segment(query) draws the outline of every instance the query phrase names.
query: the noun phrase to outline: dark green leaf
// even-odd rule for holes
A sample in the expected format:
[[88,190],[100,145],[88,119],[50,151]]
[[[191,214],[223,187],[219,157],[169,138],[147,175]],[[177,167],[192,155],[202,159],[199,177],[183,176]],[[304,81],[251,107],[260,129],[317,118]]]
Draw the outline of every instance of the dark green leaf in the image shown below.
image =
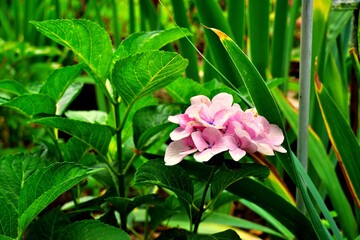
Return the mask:
[[138,207],[146,203],[152,203],[156,201],[157,199],[157,195],[153,194],[148,194],[150,195],[144,195],[133,198],[129,198],[115,197],[107,198],[106,201],[110,203],[108,204],[117,211],[122,215],[122,214],[126,216],[133,210]]
[[228,230],[210,235],[202,235],[189,232],[186,233],[187,239],[190,240],[241,240],[241,239],[237,233],[233,230],[230,229]]
[[173,28],[166,30],[159,30],[148,32],[141,32],[135,33],[129,36],[123,41],[122,41],[120,45],[116,51],[114,57],[114,61],[134,54],[151,50],[157,50],[164,46],[181,38],[191,35],[191,34],[187,29],[183,28]]
[[120,229],[105,224],[99,221],[91,220],[85,220],[81,221],[75,222],[63,228],[57,240],[103,240],[131,240],[128,234]]
[[234,183],[239,181],[244,178],[251,177],[255,177],[263,179],[267,177],[270,173],[270,170],[266,167],[262,165],[258,164],[248,163],[242,163],[237,170],[233,170],[221,169],[216,172],[212,181],[211,188],[212,199],[217,199],[222,192],[228,187]]
[[33,123],[44,125],[50,127],[56,128],[71,135],[79,140],[83,142],[104,156],[106,155],[111,138],[113,133],[109,127],[97,124],[93,124],[85,122],[63,118],[57,117],[51,117],[47,118],[43,118],[34,120]]
[[20,83],[14,80],[11,80],[7,79],[5,80],[1,80],[0,83],[0,89],[2,89],[17,95],[21,95],[28,92]]
[[56,109],[55,102],[50,96],[43,94],[25,94],[20,96],[19,96],[7,102],[2,104],[1,106],[4,106],[12,108],[30,117],[34,116],[38,114],[51,114],[49,115],[55,114]]
[[133,117],[133,123],[134,141],[135,145],[139,150],[155,141],[158,137],[163,135],[164,130],[168,127],[173,125],[167,121],[169,116],[174,115],[178,112],[177,109],[172,106],[168,105],[160,105],[156,106],[151,106],[142,108],[135,113]]
[[166,166],[162,160],[151,160],[141,165],[135,175],[135,182],[137,185],[150,184],[157,185],[168,189],[174,192],[178,197],[184,205],[189,215],[190,213],[190,208],[192,203],[194,191],[192,183],[190,178],[186,172],[182,168],[178,166]]
[[129,104],[144,96],[169,84],[177,78],[185,69],[188,63],[187,59],[183,59],[179,54],[173,52],[155,51],[148,51],[135,55],[131,55],[116,62],[112,74],[112,83],[116,90],[120,95],[125,103]]

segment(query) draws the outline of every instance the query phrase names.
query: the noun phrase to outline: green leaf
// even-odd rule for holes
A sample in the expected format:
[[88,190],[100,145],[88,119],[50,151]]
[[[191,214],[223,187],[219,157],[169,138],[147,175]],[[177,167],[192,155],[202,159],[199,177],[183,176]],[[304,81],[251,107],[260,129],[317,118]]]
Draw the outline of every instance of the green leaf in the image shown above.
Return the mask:
[[70,221],[64,212],[63,212],[58,208],[55,209],[48,212],[47,212],[42,216],[33,224],[28,228],[30,228],[28,233],[27,234],[26,239],[31,240],[56,240],[62,228],[70,223]]
[[217,199],[224,190],[228,187],[234,183],[239,181],[244,178],[251,177],[255,177],[263,179],[269,175],[270,171],[267,167],[259,164],[247,163],[241,163],[237,170],[219,169],[215,174],[211,184],[211,194],[213,199]]
[[117,239],[126,240],[131,240],[128,234],[122,230],[105,224],[99,221],[91,220],[84,220],[82,221],[75,222],[63,228],[57,240],[74,240],[72,239],[81,240],[119,240]]
[[168,189],[172,191],[176,194],[183,204],[189,215],[190,215],[190,210],[192,203],[194,191],[192,183],[190,178],[186,172],[182,168],[178,166],[166,166],[162,160],[152,160],[147,162],[140,166],[135,175],[135,182],[137,185],[150,184],[157,185]]
[[[354,230],[356,229],[356,222],[351,207],[343,190],[332,163],[327,153],[327,151],[324,145],[316,133],[309,127],[309,158],[316,172],[320,178],[323,185],[324,185],[331,202],[338,214],[338,219],[345,234],[350,235],[354,234]],[[277,89],[273,89],[274,96],[278,103],[280,108],[291,127],[297,135],[298,127],[298,113],[288,102],[285,96]]]
[[31,22],[41,33],[58,43],[72,50],[79,59],[80,60],[85,63],[90,72],[96,76],[95,80],[102,86],[103,90],[105,90],[105,82],[108,76],[113,53],[112,50],[112,45],[109,36],[106,31],[97,24],[88,20],[70,19],[65,19],[63,20],[50,20],[38,22],[32,20]]
[[21,189],[19,200],[19,205],[18,209],[20,217],[19,218],[19,230],[23,233],[31,221],[48,205],[62,193],[68,190],[83,179],[88,176],[100,170],[92,170],[74,163],[56,163],[44,168],[40,169],[25,181]]
[[201,84],[190,79],[186,78],[180,78],[175,81],[167,86],[166,89],[173,99],[180,103],[189,104],[189,102],[190,98],[196,95],[202,95],[209,96],[210,92],[208,88],[206,88]]
[[168,105],[159,105],[157,106],[151,106],[142,108],[135,113],[133,117],[133,124],[134,140],[135,146],[139,149],[141,149],[149,145],[150,145],[160,137],[164,135],[164,130],[168,127],[173,125],[167,121],[168,117],[177,113],[177,109],[172,106]]
[[4,106],[12,108],[22,113],[29,117],[36,116],[34,115],[41,114],[51,114],[49,115],[55,114],[56,109],[55,107],[55,103],[53,99],[47,95],[43,94],[27,94],[26,92],[26,94],[16,97],[5,103],[1,104],[1,106]]
[[148,32],[141,32],[135,33],[129,36],[123,41],[121,43],[114,55],[114,62],[120,59],[134,54],[151,50],[157,50],[168,44],[186,36],[190,36],[192,34],[185,28],[173,28],[166,30],[159,30]]
[[0,234],[15,238],[20,238],[25,231],[30,222],[47,206],[61,194],[86,177],[96,171],[81,166],[73,163],[56,163],[46,167],[42,158],[29,155],[17,154],[19,155],[10,155],[0,158]]
[[64,94],[67,89],[75,79],[76,77],[80,75],[83,66],[81,64],[77,64],[79,65],[70,66],[58,69],[51,73],[45,83],[40,90],[40,93],[46,94],[52,97],[57,103]]
[[64,94],[62,96],[58,101],[57,103],[57,107],[56,114],[58,115],[62,115],[62,114],[71,103],[77,96],[80,92],[84,84],[81,82],[73,82],[66,90]]
[[6,79],[0,81],[0,89],[2,89],[17,95],[21,95],[28,92],[20,83],[14,80]]
[[125,103],[129,104],[146,95],[167,85],[176,79],[185,69],[188,63],[187,59],[183,59],[179,54],[173,52],[153,51],[148,51],[135,55],[131,55],[116,62],[112,74],[112,83],[116,90],[120,95]]
[[107,120],[108,120],[108,116],[106,112],[96,110],[86,111],[74,111],[70,110],[65,112],[65,116],[71,119],[87,122],[91,123],[106,124]]
[[147,203],[152,203],[157,200],[157,195],[153,194],[147,194],[149,195],[144,195],[133,198],[112,197],[106,199],[106,200],[109,204],[111,208],[113,208],[117,211],[122,215],[127,216],[131,211],[140,206]]
[[320,81],[316,80],[316,93],[320,108],[325,124],[330,140],[335,152],[345,177],[347,185],[356,204],[360,209],[360,177],[359,179],[360,165],[358,159],[360,159],[360,148],[359,143],[347,122],[334,101]]
[[31,122],[51,127],[56,128],[62,131],[71,135],[86,144],[93,149],[104,156],[106,155],[111,138],[113,134],[112,130],[109,127],[97,124],[93,124],[85,122],[69,119],[57,117],[50,117],[46,118],[36,119]]
[[71,137],[67,142],[64,147],[63,149],[64,153],[64,160],[68,162],[75,162],[79,163],[82,158],[84,157],[86,151],[87,152],[89,150],[89,146],[88,145],[77,138],[75,137]]

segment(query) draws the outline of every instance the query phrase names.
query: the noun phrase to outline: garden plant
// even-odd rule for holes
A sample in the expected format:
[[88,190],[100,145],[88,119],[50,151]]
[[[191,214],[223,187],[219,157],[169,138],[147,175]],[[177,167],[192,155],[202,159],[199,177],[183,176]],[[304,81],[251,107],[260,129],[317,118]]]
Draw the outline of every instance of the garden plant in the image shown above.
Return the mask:
[[[359,87],[360,75],[358,30],[360,5],[357,1],[342,3],[328,0],[300,1],[207,0],[70,1],[52,0],[38,1],[16,0],[0,2],[0,239],[240,239],[360,239],[360,204]],[[260,223],[249,217],[247,211],[261,219]]]

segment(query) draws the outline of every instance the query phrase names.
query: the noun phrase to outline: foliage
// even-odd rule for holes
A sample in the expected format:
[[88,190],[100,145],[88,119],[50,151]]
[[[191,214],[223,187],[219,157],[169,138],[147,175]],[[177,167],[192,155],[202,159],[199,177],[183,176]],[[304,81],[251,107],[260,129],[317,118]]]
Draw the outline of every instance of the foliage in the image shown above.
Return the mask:
[[[232,239],[247,239],[255,236],[245,229],[256,229],[266,237],[278,239],[355,239],[359,237],[359,163],[360,155],[358,119],[360,71],[357,32],[359,5],[333,5],[327,0],[315,1],[313,8],[313,45],[310,57],[312,81],[310,88],[309,167],[304,169],[293,152],[297,150],[299,118],[296,104],[299,93],[297,69],[299,44],[300,1],[270,1],[262,5],[245,1],[151,0],[107,1],[44,1],[1,1],[0,21],[0,133],[0,239],[133,239]],[[282,150],[267,157],[259,147],[263,142],[256,140],[256,152],[248,149],[236,161],[226,142],[220,144],[224,148],[202,162],[191,153],[202,152],[199,135],[191,152],[180,151],[172,134],[178,130],[173,123],[185,124],[179,114],[188,113],[197,94],[202,105],[215,96],[229,96],[243,110],[254,108],[268,123],[250,128],[256,132],[259,126],[277,125],[284,135],[284,143],[270,146]],[[235,216],[234,203],[239,204],[256,213],[266,222],[265,226]],[[166,163],[167,153],[174,145],[181,160],[171,164]],[[296,187],[304,203],[304,207],[294,205]],[[225,135],[229,119],[215,130]],[[209,123],[191,129],[198,135]],[[217,112],[204,111],[208,117]]]

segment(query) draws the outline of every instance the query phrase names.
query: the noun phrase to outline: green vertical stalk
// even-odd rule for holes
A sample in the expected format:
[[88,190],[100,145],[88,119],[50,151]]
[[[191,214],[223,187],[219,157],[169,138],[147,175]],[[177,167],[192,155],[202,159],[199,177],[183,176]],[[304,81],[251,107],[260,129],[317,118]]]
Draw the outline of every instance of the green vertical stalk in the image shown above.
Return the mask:
[[120,38],[119,29],[119,25],[118,23],[119,21],[117,9],[117,5],[115,0],[112,0],[112,7],[113,13],[112,11],[113,16],[113,20],[114,36],[114,42],[115,48],[119,45],[121,40]]
[[[245,23],[245,1],[243,0],[229,0],[228,3],[228,22],[233,34],[234,40],[240,48],[243,48],[244,46]],[[284,1],[286,0],[281,0]]]
[[[297,145],[297,155],[300,162],[306,171],[308,167],[308,135],[310,95],[311,68],[312,40],[312,23],[313,19],[312,14],[312,5],[313,1],[309,0],[302,3],[302,11],[301,34],[301,42],[300,49],[301,53],[300,68],[300,80],[299,103],[299,133]],[[301,210],[305,210],[301,196],[298,191],[297,198],[297,205]]]
[[287,20],[288,4],[288,0],[276,0],[275,15],[274,31],[272,45],[272,55],[271,53],[272,58],[271,71],[274,78],[282,77],[286,77],[287,73],[286,73],[284,61],[285,61],[285,57],[288,53],[285,52],[284,46],[286,38]]
[[250,48],[250,53],[251,59],[253,63],[257,69],[264,79],[266,79],[266,69],[268,65],[269,39],[269,17],[270,1],[266,0],[262,0],[260,4],[259,1],[249,1],[248,4],[249,28]]
[[201,221],[202,217],[203,214],[205,209],[204,207],[207,193],[212,180],[217,169],[217,167],[215,166],[213,166],[210,174],[205,187],[203,193],[199,209],[199,212],[195,221],[194,226],[194,233],[197,233],[199,225]]
[[[187,41],[192,41],[192,38],[188,37],[190,38],[184,39],[180,39],[179,41],[181,54],[187,59],[189,60],[189,64],[186,70],[186,76],[196,81],[200,82],[199,74],[198,70],[197,59],[195,50],[191,44]],[[187,16],[185,6],[183,0],[172,0],[173,9],[174,13],[175,20],[177,25],[181,27],[190,28],[190,27]]]
[[135,7],[134,0],[128,0],[129,8],[129,26],[130,24],[129,32],[130,34],[135,32]]
[[[126,197],[125,194],[125,184],[123,171],[122,150],[121,122],[120,117],[120,105],[121,104],[117,103],[112,106],[114,106],[115,122],[116,131],[117,149],[117,157],[118,171],[118,175],[119,193],[120,197]],[[123,214],[120,214],[121,225],[121,229],[125,231],[127,230],[127,216]]]

